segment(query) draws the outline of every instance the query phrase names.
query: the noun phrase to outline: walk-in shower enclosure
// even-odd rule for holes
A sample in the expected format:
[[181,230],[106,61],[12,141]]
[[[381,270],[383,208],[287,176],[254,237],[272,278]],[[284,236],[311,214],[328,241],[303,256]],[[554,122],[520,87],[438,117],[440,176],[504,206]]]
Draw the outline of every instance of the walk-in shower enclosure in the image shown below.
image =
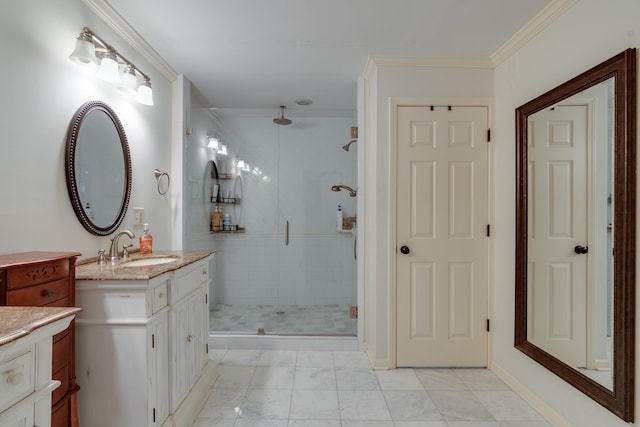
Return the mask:
[[[286,116],[294,122],[285,126],[272,122],[282,112],[277,108],[260,110],[236,109],[192,109],[191,118],[194,131],[189,140],[186,156],[185,220],[187,225],[186,246],[190,249],[216,249],[210,292],[211,332],[225,334],[260,334],[356,336],[357,322],[349,313],[357,301],[355,237],[356,218],[352,230],[338,231],[337,208],[340,204],[346,217],[356,217],[356,199],[345,192],[330,191],[333,185],[345,185],[355,188],[357,179],[355,143],[347,153],[342,147],[350,140],[350,129],[356,122],[355,111],[340,111],[287,109]],[[218,205],[239,230],[210,233],[210,216]],[[207,148],[207,136],[217,136],[228,147],[226,156]],[[222,203],[211,203],[210,196],[217,190]],[[215,162],[218,179],[211,178],[211,159]]]

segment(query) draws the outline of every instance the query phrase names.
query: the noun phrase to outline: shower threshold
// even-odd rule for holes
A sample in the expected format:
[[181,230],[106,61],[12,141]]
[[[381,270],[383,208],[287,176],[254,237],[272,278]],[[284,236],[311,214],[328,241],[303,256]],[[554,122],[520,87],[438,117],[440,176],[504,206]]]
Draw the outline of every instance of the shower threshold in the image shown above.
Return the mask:
[[291,305],[252,305],[230,304],[217,304],[210,312],[210,334],[238,335],[295,336],[344,337],[355,337],[357,333],[357,319],[350,318],[350,305],[315,305],[311,306]]

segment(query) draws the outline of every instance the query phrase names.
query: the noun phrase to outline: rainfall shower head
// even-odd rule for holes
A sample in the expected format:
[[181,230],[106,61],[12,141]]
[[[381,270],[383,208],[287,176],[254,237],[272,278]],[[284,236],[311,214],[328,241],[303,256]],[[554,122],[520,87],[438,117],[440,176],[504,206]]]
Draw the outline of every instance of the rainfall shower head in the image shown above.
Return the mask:
[[281,116],[277,118],[273,119],[273,122],[279,125],[291,125],[293,121],[284,117],[284,109],[287,107],[283,106],[280,106],[281,112]]
[[354,139],[352,140],[347,144],[342,147],[342,149],[343,149],[348,152],[351,144],[355,143],[356,141],[357,143],[357,139]]
[[352,197],[356,197],[357,193],[356,191],[349,187],[345,185],[333,185],[331,188],[332,191],[337,192],[341,191],[343,189],[349,191],[349,196]]

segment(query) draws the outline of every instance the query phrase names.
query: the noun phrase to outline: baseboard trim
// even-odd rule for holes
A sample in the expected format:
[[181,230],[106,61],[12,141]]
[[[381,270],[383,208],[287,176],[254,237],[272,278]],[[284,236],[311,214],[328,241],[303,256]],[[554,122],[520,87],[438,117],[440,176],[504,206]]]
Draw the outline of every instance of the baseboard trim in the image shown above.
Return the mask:
[[365,353],[367,356],[371,365],[372,369],[377,370],[386,370],[390,369],[390,362],[388,358],[376,358],[371,349],[369,345],[365,344],[364,349]]
[[507,371],[495,363],[492,363],[490,369],[495,374],[504,382],[509,386],[528,403],[535,409],[554,427],[575,427],[570,422],[518,380]]

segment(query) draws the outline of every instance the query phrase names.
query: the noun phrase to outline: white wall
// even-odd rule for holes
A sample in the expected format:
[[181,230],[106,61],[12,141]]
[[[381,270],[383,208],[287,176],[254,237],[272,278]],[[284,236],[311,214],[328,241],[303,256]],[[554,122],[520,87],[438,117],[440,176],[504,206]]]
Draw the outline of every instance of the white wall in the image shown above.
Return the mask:
[[493,95],[493,69],[480,66],[473,67],[421,65],[410,61],[389,65],[378,63],[374,57],[365,76],[367,88],[365,95],[368,99],[366,103],[365,119],[367,134],[363,146],[365,150],[365,183],[359,185],[365,188],[366,226],[364,239],[366,246],[364,263],[366,311],[365,316],[365,345],[376,368],[387,368],[392,365],[396,355],[390,354],[393,344],[390,330],[392,306],[395,302],[391,293],[395,282],[389,277],[391,257],[395,257],[395,241],[391,241],[390,234],[395,225],[390,224],[390,197],[396,189],[389,188],[390,129],[390,100],[401,98],[405,100],[447,100],[479,98],[490,99]]
[[[617,0],[613,2],[598,0],[581,0],[495,69],[495,137],[495,188],[496,206],[494,267],[495,271],[493,328],[493,368],[505,371],[530,390],[574,426],[584,427],[621,426],[628,425],[520,352],[513,348],[514,326],[514,267],[513,260],[515,236],[514,207],[515,176],[514,109],[540,94],[630,47],[640,47],[640,3],[636,0]],[[638,398],[640,381],[636,381],[636,403]]]
[[[145,207],[145,221],[150,223],[155,249],[172,249],[170,193],[162,197],[157,192],[153,168],[171,170],[171,82],[148,63],[79,0],[30,0],[1,2],[0,11],[0,51],[2,55],[2,77],[0,81],[0,122],[2,131],[0,149],[0,254],[35,250],[78,251],[85,257],[94,257],[100,248],[108,249],[109,239],[92,235],[83,228],[74,213],[68,196],[65,178],[64,155],[67,128],[77,109],[85,102],[91,100],[104,101],[113,108],[123,124],[131,149],[133,180],[129,211],[120,229],[128,228],[139,234],[142,227],[133,227],[131,206]],[[142,69],[152,79],[155,107],[145,106],[124,98],[112,86],[89,75],[68,59],[75,46],[75,39],[85,25]]]

